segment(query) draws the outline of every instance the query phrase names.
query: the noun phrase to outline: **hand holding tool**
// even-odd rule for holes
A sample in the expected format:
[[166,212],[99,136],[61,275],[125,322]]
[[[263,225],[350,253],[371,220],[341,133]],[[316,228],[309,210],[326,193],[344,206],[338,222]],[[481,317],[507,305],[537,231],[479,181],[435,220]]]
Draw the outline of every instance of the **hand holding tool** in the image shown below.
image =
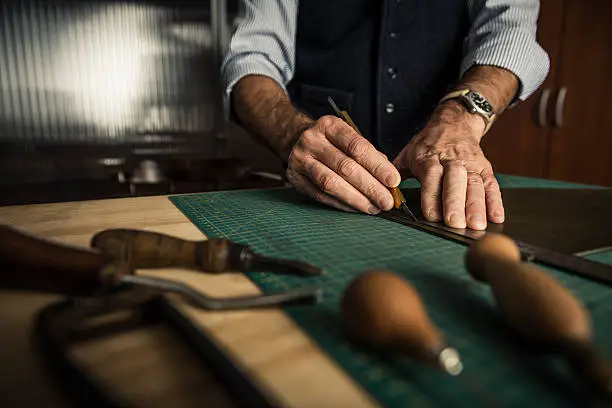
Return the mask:
[[94,235],[91,240],[91,247],[110,257],[128,262],[133,269],[148,268],[178,267],[193,268],[212,273],[235,272],[247,272],[253,269],[257,269],[284,274],[290,274],[304,276],[315,276],[323,273],[322,269],[318,268],[313,265],[295,260],[289,260],[265,257],[256,253],[248,246],[239,244],[223,238],[211,238],[207,240],[191,241],[168,235],[154,232],[126,229],[107,229]]
[[[168,292],[180,294],[199,307],[217,310],[238,309],[293,304],[309,304],[318,302],[323,294],[320,288],[306,288],[286,292],[252,296],[244,296],[229,298],[215,298],[200,292],[188,285],[170,280],[134,275],[132,266],[120,259],[114,258],[108,254],[67,246],[28,235],[10,227],[0,226],[0,284],[0,288],[45,292],[73,296],[87,296],[102,295],[111,290],[134,286],[144,289],[146,297],[151,297]],[[106,298],[102,297],[99,301],[104,303]]]
[[[394,209],[401,209],[405,213],[410,216],[413,221],[417,222],[418,220],[408,206],[404,197],[401,191],[398,187],[392,187],[390,188],[394,201]],[[328,101],[337,115],[340,117],[354,129],[358,134],[363,136],[352,119],[349,115],[348,112],[340,110],[331,97],[328,97]]]
[[533,264],[521,261],[521,254],[519,248],[510,238],[500,234],[488,233],[485,237],[474,242],[466,252],[466,267],[471,276],[490,285],[497,305],[510,326],[526,339],[546,347],[557,349],[562,353],[575,371],[597,389],[612,395],[612,365],[600,355],[593,344],[591,321],[586,309],[572,294],[555,279]]
[[343,322],[350,335],[358,341],[380,349],[399,351],[415,359],[429,363],[452,375],[458,375],[462,370],[462,363],[456,350],[448,346],[441,332],[431,321],[417,292],[410,283],[393,272],[381,270],[363,273],[352,281],[344,292],[341,302],[341,313]]

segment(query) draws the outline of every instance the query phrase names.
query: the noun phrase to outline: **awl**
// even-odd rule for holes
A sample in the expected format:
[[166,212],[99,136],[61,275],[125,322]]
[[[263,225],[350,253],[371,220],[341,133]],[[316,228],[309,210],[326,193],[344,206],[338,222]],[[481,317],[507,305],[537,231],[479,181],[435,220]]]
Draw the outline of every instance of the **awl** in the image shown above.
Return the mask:
[[[392,187],[390,189],[393,196],[395,209],[400,209],[409,216],[410,216],[413,221],[418,222],[417,218],[414,215],[408,206],[404,197],[402,193],[398,187]],[[348,124],[359,134],[363,136],[352,119],[349,115],[348,112],[340,110],[331,97],[332,96],[328,96],[328,101],[337,115],[340,117]]]

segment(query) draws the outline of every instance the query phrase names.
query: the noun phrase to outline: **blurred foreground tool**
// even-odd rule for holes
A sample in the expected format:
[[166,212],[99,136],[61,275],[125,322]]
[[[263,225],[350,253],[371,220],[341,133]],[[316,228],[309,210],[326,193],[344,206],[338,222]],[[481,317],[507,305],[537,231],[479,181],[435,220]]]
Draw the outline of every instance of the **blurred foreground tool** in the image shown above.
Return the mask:
[[315,276],[323,274],[323,270],[311,264],[299,261],[265,257],[256,253],[247,246],[239,244],[223,238],[214,238],[198,241],[191,241],[168,235],[154,232],[128,229],[108,229],[97,233],[91,238],[91,247],[95,248],[102,253],[115,259],[125,261],[134,269],[180,267],[196,269],[211,273],[236,272],[247,272],[253,270],[303,276]]
[[[415,216],[408,206],[404,197],[401,191],[398,187],[392,187],[390,189],[393,196],[395,209],[400,209],[409,216],[410,216],[413,221],[418,222],[417,218]],[[340,110],[331,97],[327,97],[329,102],[336,114],[340,117],[346,122],[359,134],[363,136],[352,119],[349,115],[348,112]]]
[[418,293],[409,282],[393,272],[382,270],[365,272],[353,280],[344,292],[341,302],[341,314],[344,325],[351,337],[358,341],[378,349],[388,351],[397,351],[417,360],[431,364],[453,376],[460,374],[463,367],[458,352],[447,344],[442,333],[430,320]]
[[597,390],[612,396],[612,364],[600,354],[593,343],[591,322],[589,314],[582,304],[564,287],[554,278],[532,263],[522,262],[519,248],[508,236],[489,232],[485,237],[473,242],[466,254],[466,266],[471,276],[476,280],[489,283],[498,307],[509,325],[527,340],[551,350],[561,352],[575,373]]
[[252,308],[291,304],[310,304],[318,302],[322,296],[322,290],[317,288],[307,288],[284,292],[261,295],[226,298],[217,298],[206,295],[190,286],[177,281],[137,275],[133,274],[134,268],[126,262],[114,258],[106,254],[63,245],[26,234],[10,227],[0,226],[0,288],[44,292],[73,296],[94,296],[100,299],[106,292],[122,289],[138,288],[147,292],[147,296],[152,297],[169,292],[179,294],[197,306],[205,309],[222,310]]

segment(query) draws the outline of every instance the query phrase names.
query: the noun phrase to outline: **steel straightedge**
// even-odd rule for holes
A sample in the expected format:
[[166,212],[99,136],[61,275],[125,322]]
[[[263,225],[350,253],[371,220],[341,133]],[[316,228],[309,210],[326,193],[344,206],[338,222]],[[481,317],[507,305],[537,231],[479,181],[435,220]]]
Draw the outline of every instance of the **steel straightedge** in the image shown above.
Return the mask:
[[[530,261],[535,261],[543,264],[561,269],[576,275],[594,280],[612,286],[612,266],[572,255],[565,254],[536,246],[519,241],[515,241],[521,251],[523,259]],[[464,235],[439,227],[432,223],[420,221],[414,221],[408,218],[402,213],[396,210],[393,210],[385,212],[381,212],[378,216],[443,238],[468,245],[485,235],[486,231],[472,231],[468,232],[471,236]]]

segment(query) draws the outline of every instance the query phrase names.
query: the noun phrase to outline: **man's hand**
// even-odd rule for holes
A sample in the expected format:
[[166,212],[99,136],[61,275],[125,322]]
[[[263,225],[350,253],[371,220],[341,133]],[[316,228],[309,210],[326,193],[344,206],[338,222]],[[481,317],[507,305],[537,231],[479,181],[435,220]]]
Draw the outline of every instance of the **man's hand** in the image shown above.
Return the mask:
[[342,120],[333,116],[325,116],[316,121],[314,125],[302,132],[288,157],[287,179],[297,190],[309,195],[323,203],[347,211],[360,211],[371,214],[377,214],[382,210],[390,210],[394,204],[389,188],[397,186],[401,181],[399,173],[385,155],[378,151],[364,138]]
[[486,229],[487,220],[496,223],[504,222],[504,211],[500,189],[490,163],[484,155],[479,143],[485,127],[484,120],[476,115],[471,115],[455,101],[449,101],[440,106],[429,123],[418,135],[414,137],[395,159],[394,163],[401,172],[409,171],[421,182],[421,205],[424,217],[431,222],[444,221],[450,227],[459,228]]

